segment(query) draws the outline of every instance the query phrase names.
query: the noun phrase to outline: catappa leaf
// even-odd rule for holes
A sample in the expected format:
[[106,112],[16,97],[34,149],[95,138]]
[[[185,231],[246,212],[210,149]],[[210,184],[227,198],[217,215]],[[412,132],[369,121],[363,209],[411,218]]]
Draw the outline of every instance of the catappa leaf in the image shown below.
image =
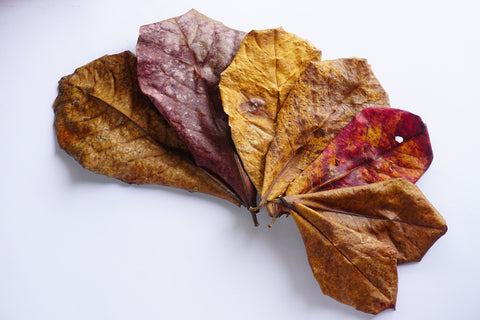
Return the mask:
[[395,178],[404,178],[414,183],[419,179],[428,168],[433,158],[431,146],[427,128],[419,116],[403,110],[391,108],[373,108],[365,109],[359,113],[351,123],[342,130],[321,154],[292,183],[287,190],[287,194],[304,194],[329,189],[360,185]]
[[237,54],[228,68],[222,73],[220,83],[220,90],[225,111],[229,116],[229,122],[236,148],[248,174],[258,191],[262,191],[263,179],[263,172],[265,165],[265,157],[275,132],[277,114],[282,107],[290,91],[294,85],[299,75],[310,61],[316,61],[321,59],[321,52],[307,41],[291,33],[285,31],[281,28],[264,30],[253,30],[246,35]]
[[397,271],[396,266],[397,262],[395,249],[371,237],[367,236],[348,228],[301,204],[294,203],[291,212],[302,236],[310,265],[323,293],[341,302],[352,306],[361,311],[376,314],[388,308],[394,308],[397,294]]
[[414,184],[402,178],[390,180],[353,187],[341,188],[301,195],[291,195],[277,200],[275,209],[292,214],[302,235],[312,270],[324,293],[343,303],[350,305],[361,311],[375,314],[387,308],[394,307],[397,289],[396,263],[415,261],[419,261],[438,238],[447,232],[445,221]]
[[188,148],[197,165],[215,174],[233,190],[247,207],[254,206],[256,194],[234,148],[226,116],[222,108],[218,86],[220,73],[228,66],[235,55],[245,33],[227,27],[222,24],[203,15],[193,9],[184,15],[141,27],[137,45],[138,67],[138,78],[141,89],[151,100]]
[[399,262],[407,262],[420,261],[427,251],[447,230],[446,224],[444,219],[426,198],[417,186],[403,178],[399,178],[353,187],[349,187],[299,195],[291,195],[283,198],[288,202],[301,204],[323,215],[327,218],[353,230],[375,238],[393,247],[397,252],[397,258]]
[[302,235],[312,270],[324,293],[359,310],[375,314],[389,307],[394,307],[397,288],[396,270],[392,269],[393,255],[398,263],[420,260],[437,239],[447,232],[445,221],[414,184],[429,166],[433,157],[427,130],[420,117],[403,110],[387,108],[371,107],[363,110],[339,133],[323,151],[294,181],[287,190],[287,196],[278,198],[267,203],[268,210],[275,218],[285,212],[292,214]]
[[263,203],[284,194],[289,184],[309,165],[316,159],[339,132],[363,109],[374,106],[389,107],[389,101],[388,96],[373,73],[371,68],[365,59],[351,58],[312,62],[303,71],[277,116],[275,136],[268,150],[266,158],[264,181],[261,195]]
[[87,169],[97,173],[116,178],[128,183],[145,184],[157,184],[210,194],[240,205],[240,200],[225,186],[205,171],[194,164],[184,145],[146,96],[142,94],[138,85],[136,73],[137,64],[135,55],[127,51],[119,54],[105,56],[77,69],[73,74],[62,78],[59,83],[59,93],[54,103],[56,133],[61,147]]

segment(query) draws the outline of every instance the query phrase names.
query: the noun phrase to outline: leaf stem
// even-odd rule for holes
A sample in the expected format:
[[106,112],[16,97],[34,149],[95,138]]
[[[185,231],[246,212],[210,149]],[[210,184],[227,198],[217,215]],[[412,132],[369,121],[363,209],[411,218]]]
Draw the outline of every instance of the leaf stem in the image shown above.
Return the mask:
[[251,207],[250,206],[249,211],[253,212],[257,212],[261,209],[260,208],[264,206],[267,201],[266,202],[264,198],[256,207]]
[[290,202],[286,200],[283,196],[280,196],[272,200],[267,201],[270,203],[279,204],[280,204],[284,206],[288,209],[293,210],[294,208],[293,203]]
[[269,228],[273,227],[274,224],[278,216],[279,218],[280,214],[276,213],[275,214],[272,218],[272,220],[268,226]]
[[[272,200],[268,201],[269,203],[278,204],[289,210],[293,210],[294,208],[293,204],[287,201],[283,196],[280,196]],[[272,220],[268,227],[271,228],[274,224],[277,218],[285,214],[288,214],[288,211],[283,210],[282,211],[280,206],[279,210],[275,210],[275,212],[272,218]]]
[[258,219],[257,218],[257,214],[259,211],[259,207],[250,207],[249,210],[251,214],[253,222],[255,227],[258,227],[259,225]]

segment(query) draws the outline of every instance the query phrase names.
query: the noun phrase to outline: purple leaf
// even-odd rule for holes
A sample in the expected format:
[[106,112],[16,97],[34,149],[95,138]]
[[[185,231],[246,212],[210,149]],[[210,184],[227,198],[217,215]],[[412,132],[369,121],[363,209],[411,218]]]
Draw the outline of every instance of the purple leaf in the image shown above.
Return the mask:
[[192,9],[184,15],[141,27],[137,46],[138,68],[138,77],[141,90],[146,94],[188,147],[197,165],[215,174],[233,190],[247,207],[255,206],[256,196],[255,190],[244,170],[233,144],[227,117],[223,110],[221,103],[218,85],[220,74],[232,61],[246,33],[226,27],[221,23],[211,19]]

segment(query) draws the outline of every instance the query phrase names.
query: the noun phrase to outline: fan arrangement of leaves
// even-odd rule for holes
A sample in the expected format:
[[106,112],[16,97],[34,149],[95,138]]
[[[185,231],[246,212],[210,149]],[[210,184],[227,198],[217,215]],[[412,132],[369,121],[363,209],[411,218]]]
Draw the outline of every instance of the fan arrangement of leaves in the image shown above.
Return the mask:
[[256,213],[265,206],[273,221],[282,214],[292,215],[304,240],[309,263],[324,294],[364,312],[375,314],[395,306],[397,291],[397,264],[421,259],[433,244],[447,229],[444,219],[414,184],[428,168],[433,157],[426,126],[418,116],[399,109],[390,108],[388,97],[365,60],[356,58],[321,61],[321,52],[307,41],[279,28],[246,33],[229,28],[192,9],[184,15],[141,27],[137,45],[137,56],[130,52],[104,56],[80,68],[59,81],[59,93],[54,103],[56,133],[60,146],[85,168],[129,183],[164,185],[212,195],[249,208],[257,225]]

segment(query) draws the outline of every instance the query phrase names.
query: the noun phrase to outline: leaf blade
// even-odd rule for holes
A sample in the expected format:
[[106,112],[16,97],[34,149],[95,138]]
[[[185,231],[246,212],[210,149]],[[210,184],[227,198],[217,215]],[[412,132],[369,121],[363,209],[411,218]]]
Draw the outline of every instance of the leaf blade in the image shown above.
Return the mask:
[[372,69],[365,59],[352,58],[331,60],[310,63],[302,73],[278,115],[275,136],[268,151],[266,159],[264,187],[261,196],[263,201],[271,200],[285,193],[289,184],[309,165],[318,157],[338,133],[362,110],[369,107],[380,105],[386,107],[390,106],[388,96],[373,73]]
[[226,117],[221,104],[218,86],[219,76],[233,58],[243,37],[243,32],[231,29],[216,21],[209,18],[192,9],[184,15],[141,27],[137,44],[138,64],[138,77],[141,89],[151,100],[186,145],[197,165],[216,175],[229,186],[239,197],[245,206],[255,206],[255,192],[250,182],[243,173],[244,169],[237,159]]
[[293,216],[302,236],[311,268],[324,294],[364,312],[376,314],[388,308],[394,308],[397,294],[396,252],[389,246],[374,239],[347,228],[326,218],[320,213],[316,212],[301,204],[295,203],[293,209],[288,210]]
[[[394,178],[403,177],[414,183],[419,179],[428,168],[432,160],[433,156],[427,129],[421,118],[404,110],[389,108],[372,107],[362,110],[349,125],[337,135],[317,159],[310,164],[292,183],[287,190],[287,194],[301,194],[324,190],[366,184]],[[394,138],[402,136],[403,142],[399,143]]]
[[184,145],[150,102],[140,91],[136,76],[136,57],[128,51],[115,55],[105,56],[77,69],[73,74],[62,78],[59,83],[59,94],[54,103],[55,125],[58,141],[61,147],[85,168],[94,172],[122,180],[127,183],[146,184],[156,184],[179,188],[194,192],[198,191],[219,197],[239,205],[238,198],[208,174],[193,164]]
[[265,157],[274,135],[277,115],[299,75],[309,62],[321,59],[321,52],[307,41],[280,28],[263,30],[253,30],[246,35],[237,54],[228,68],[221,74],[220,89],[225,112],[229,115],[229,123],[232,130],[232,136],[239,154],[252,181],[259,193],[262,189]]
[[307,194],[286,196],[284,200],[294,203],[299,203],[323,215],[327,218],[353,230],[370,236],[396,249],[399,263],[420,261],[432,245],[448,230],[444,219],[426,198],[417,186],[403,178],[399,178],[360,186],[335,189]]

